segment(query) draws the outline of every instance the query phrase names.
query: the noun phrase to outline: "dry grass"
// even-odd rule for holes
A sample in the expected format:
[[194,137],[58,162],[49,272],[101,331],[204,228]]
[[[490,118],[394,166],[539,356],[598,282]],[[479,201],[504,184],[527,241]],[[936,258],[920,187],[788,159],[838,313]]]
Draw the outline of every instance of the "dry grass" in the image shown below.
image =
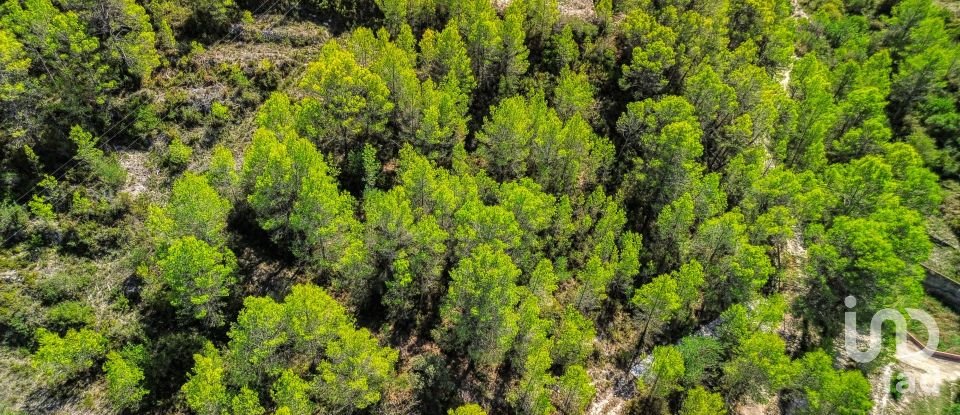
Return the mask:
[[[920,308],[933,316],[939,327],[940,345],[937,349],[944,352],[960,354],[960,317],[952,310],[931,296],[925,296],[923,303]],[[909,322],[909,329],[920,341],[925,342],[927,338],[927,331],[926,327],[915,320]]]

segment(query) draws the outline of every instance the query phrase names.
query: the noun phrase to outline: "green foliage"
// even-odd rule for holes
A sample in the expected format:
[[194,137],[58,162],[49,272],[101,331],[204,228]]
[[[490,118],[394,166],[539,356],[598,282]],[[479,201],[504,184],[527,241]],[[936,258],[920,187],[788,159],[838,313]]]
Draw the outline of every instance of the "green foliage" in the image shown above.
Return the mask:
[[[441,228],[434,217],[428,215],[416,220],[409,196],[404,187],[396,187],[388,192],[371,191],[365,199],[364,208],[366,219],[365,227],[366,233],[365,241],[371,255],[377,263],[387,263],[392,274],[386,285],[383,301],[390,311],[391,317],[398,320],[415,317],[417,304],[423,304],[423,298],[436,298],[439,294],[446,248],[447,232]],[[364,298],[378,283],[364,279],[353,283],[354,296]]]
[[[354,200],[350,195],[339,190],[331,170],[311,143],[292,132],[281,142],[275,132],[262,128],[255,132],[253,142],[245,155],[242,176],[242,181],[247,201],[255,213],[260,226],[270,233],[275,241],[287,243],[295,255],[323,271],[350,273],[363,266],[364,261],[360,234],[361,226],[353,215]],[[269,113],[261,113],[260,122],[270,124]]]
[[475,404],[465,404],[455,409],[451,409],[448,411],[448,415],[486,415],[486,413],[479,405]]
[[645,200],[651,212],[657,212],[664,206],[677,198],[690,184],[702,168],[695,161],[703,152],[701,141],[702,132],[694,116],[694,107],[683,98],[668,96],[658,101],[648,100],[628,104],[627,110],[617,122],[617,130],[630,141],[624,149],[626,160],[630,160],[633,166],[627,177],[637,200]]
[[97,360],[101,359],[106,351],[107,341],[99,332],[83,328],[78,331],[69,329],[63,337],[42,328],[36,331],[36,340],[39,346],[33,355],[31,361],[32,366],[36,369],[48,385],[57,386],[75,377],[92,368]]
[[527,101],[523,97],[515,96],[502,101],[492,109],[490,117],[484,124],[483,131],[478,133],[477,140],[481,146],[481,156],[492,163],[486,168],[497,178],[515,178],[524,173],[525,161],[528,156],[533,138],[533,120],[526,112]]
[[[212,0],[7,0],[0,5],[0,227],[6,251],[0,252],[0,355],[16,359],[16,350],[40,346],[30,359],[41,384],[15,371],[0,406],[28,411],[27,400],[82,376],[105,390],[64,389],[57,394],[88,409],[101,397],[117,412],[152,412],[179,402],[198,414],[422,413],[483,414],[473,398],[491,410],[524,414],[582,414],[605,384],[587,374],[630,369],[645,352],[634,413],[720,414],[777,397],[800,414],[866,413],[873,407],[865,372],[835,368],[829,345],[840,333],[844,296],[856,296],[858,313],[915,306],[922,294],[923,265],[934,252],[927,219],[956,223],[956,195],[942,191],[960,170],[957,18],[932,1],[597,1],[583,6],[555,0],[311,0],[307,2]],[[138,155],[118,152],[147,147],[161,169],[149,192],[120,165],[141,168]],[[801,320],[805,336],[787,339],[784,324]],[[190,373],[170,358],[196,353]],[[182,321],[161,325],[176,312]]]
[[692,256],[702,262],[707,285],[713,287],[709,295],[712,296],[705,303],[712,307],[721,308],[731,304],[748,300],[754,297],[775,271],[764,248],[750,243],[743,220],[743,215],[736,210],[708,220],[699,228],[692,242]]
[[228,296],[231,287],[235,282],[234,274],[236,266],[233,254],[229,249],[220,250],[192,236],[173,240],[166,253],[158,262],[161,278],[170,289],[170,303],[184,314],[203,321],[210,326],[218,326],[224,323],[222,310],[224,298]]
[[88,326],[95,322],[95,312],[91,306],[81,301],[64,301],[50,308],[47,315],[48,324],[54,328],[64,330],[71,328],[80,328]]
[[528,175],[550,191],[559,193],[588,190],[600,178],[612,158],[613,149],[609,141],[597,136],[581,116],[573,116],[565,122],[561,121],[556,111],[547,106],[542,94],[528,100],[519,96],[507,98],[493,108],[481,131],[476,135],[479,145],[478,156],[486,162],[485,169],[497,178],[505,179],[517,178]]
[[342,270],[358,261],[360,242],[357,237],[360,229],[359,223],[353,216],[354,199],[347,193],[339,191],[336,181],[327,173],[325,165],[320,162],[312,166],[303,179],[289,216],[289,230],[299,237],[293,248],[297,255],[312,262],[316,266],[322,269]]
[[655,278],[649,283],[642,286],[636,290],[631,302],[637,308],[642,319],[640,337],[641,346],[645,343],[649,333],[658,333],[681,307],[682,303],[678,291],[678,285],[676,279],[671,275],[662,275]]
[[259,398],[256,392],[246,388],[241,388],[240,392],[232,398],[230,407],[233,414],[240,415],[262,415],[267,411],[260,405]]
[[468,55],[466,43],[452,20],[438,33],[430,29],[425,30],[420,41],[421,56],[423,71],[432,77],[434,81],[454,85],[456,89],[466,94],[470,95],[476,86],[476,80],[472,69],[472,60]]
[[[811,269],[819,275],[812,283],[820,297],[808,305],[812,309],[838,309],[837,304],[829,305],[830,298],[842,299],[849,295],[856,295],[861,307],[868,311],[915,301],[920,290],[919,284],[923,274],[917,264],[925,258],[930,247],[927,237],[923,234],[921,222],[915,213],[902,209],[882,210],[870,218],[853,218],[842,216],[835,218],[833,227],[826,233],[824,243],[810,247]],[[833,290],[826,284],[835,284]],[[836,328],[838,324],[829,327]]]
[[194,21],[194,25],[202,32],[207,31],[212,34],[216,34],[225,32],[236,15],[237,9],[235,2],[232,0],[200,0],[189,3],[191,17]]
[[16,239],[25,235],[23,231],[27,226],[29,218],[27,211],[23,206],[5,200],[0,203],[0,236],[5,241],[4,245],[8,242]]
[[270,391],[270,396],[279,408],[285,408],[292,413],[310,413],[314,411],[314,404],[309,400],[310,384],[290,370],[284,370],[273,384]]
[[171,166],[177,169],[183,169],[189,163],[193,153],[193,149],[178,138],[171,141],[167,149],[166,162]]
[[682,415],[725,415],[727,412],[725,408],[722,396],[708,391],[702,387],[697,387],[688,391],[680,413]]
[[761,332],[752,335],[742,340],[733,352],[733,358],[723,366],[723,385],[727,392],[728,399],[736,400],[751,399],[757,402],[761,402],[787,385],[793,375],[793,368],[789,359],[785,354],[785,343],[777,334]]
[[414,133],[415,142],[420,149],[432,159],[444,160],[450,156],[454,148],[463,140],[467,133],[467,124],[468,119],[466,113],[467,97],[454,80],[446,80],[438,86],[429,79],[421,84],[421,103],[422,107],[418,126]]
[[799,377],[798,383],[806,395],[808,406],[802,413],[815,414],[848,414],[869,413],[873,406],[871,386],[863,374],[856,370],[848,371],[834,369],[832,360],[828,354],[818,350],[804,355],[798,363],[800,367],[798,371]]
[[224,146],[218,145],[213,150],[208,168],[205,174],[209,183],[220,192],[221,196],[229,199],[233,194],[235,188],[239,182],[239,176],[236,170],[236,164],[232,152]]
[[348,410],[363,409],[380,401],[386,385],[393,375],[395,365],[398,355],[395,350],[379,347],[378,340],[365,329],[358,330],[345,325],[340,327],[333,340],[327,344],[325,352],[327,359],[320,364],[318,377],[323,381],[315,386],[329,408]]
[[555,363],[565,366],[572,364],[582,364],[586,357],[593,352],[593,339],[596,335],[592,321],[584,316],[578,311],[572,307],[568,307],[564,312],[558,325],[554,328],[552,336],[554,343],[551,349],[551,354]]
[[897,386],[909,381],[909,378],[903,372],[897,371],[891,377],[889,383],[889,392],[890,396],[896,401],[900,401],[903,397],[903,391]]
[[577,73],[564,68],[560,73],[556,88],[553,93],[553,104],[559,117],[564,120],[571,118],[575,114],[579,114],[584,120],[589,120],[593,119],[596,113],[596,101],[594,95],[594,87],[589,83],[589,79],[585,73]]
[[14,34],[6,30],[0,30],[0,43],[3,51],[0,55],[0,69],[7,77],[0,86],[0,102],[7,104],[11,102],[15,102],[25,91],[28,72],[31,62],[24,49],[24,45],[16,39]]
[[[394,369],[398,356],[396,351],[379,345],[379,341],[365,329],[356,329],[346,310],[322,289],[311,285],[295,285],[281,304],[264,297],[248,297],[236,321],[228,333],[230,340],[223,352],[208,344],[203,353],[195,356],[195,364],[189,381],[182,387],[189,406],[197,413],[219,413],[229,404],[256,412],[265,406],[253,398],[257,395],[270,396],[274,406],[290,413],[308,413],[315,410],[332,411],[352,411],[366,408],[381,401],[388,386],[394,376]],[[296,362],[314,362],[304,366]]]
[[651,353],[652,359],[652,363],[648,371],[645,373],[643,378],[638,379],[638,388],[644,391],[647,396],[656,397],[665,397],[679,389],[679,380],[684,376],[685,370],[683,357],[678,349],[673,346],[656,346]]
[[[87,33],[87,25],[76,12],[62,11],[49,0],[31,0],[26,2],[6,2],[1,20],[3,27],[13,33],[24,47],[25,56],[32,65],[42,65],[46,62],[56,63],[57,71],[43,71],[41,66],[33,66],[44,73],[37,80],[51,96],[57,96],[57,101],[45,106],[36,121],[43,122],[49,120],[62,127],[64,122],[75,123],[90,115],[91,111],[104,103],[106,93],[117,86],[110,68],[99,52],[102,46],[100,41]],[[26,63],[18,58],[13,69],[22,68]],[[61,110],[67,119],[56,119],[55,115]],[[20,124],[17,129],[31,129],[35,128]]]
[[562,30],[559,33],[555,33],[550,39],[552,54],[557,66],[561,68],[561,77],[564,71],[568,71],[573,64],[580,58],[580,48],[573,35],[572,25],[564,25]]
[[219,351],[209,342],[204,345],[203,353],[194,354],[195,363],[188,380],[181,388],[190,409],[200,415],[213,415],[218,414],[226,407],[228,398],[226,388],[223,383],[224,373],[224,363]]
[[141,386],[145,377],[141,366],[145,357],[145,349],[141,346],[134,346],[125,349],[121,352],[112,351],[107,354],[103,369],[107,383],[107,395],[112,405],[118,410],[135,409],[149,392]]
[[596,388],[592,385],[590,377],[582,366],[576,365],[568,367],[563,374],[557,380],[555,399],[554,403],[557,408],[565,413],[574,414],[582,414],[596,393]]
[[785,161],[788,165],[799,168],[814,169],[822,168],[826,163],[826,139],[837,118],[836,107],[833,97],[823,86],[830,83],[829,70],[814,54],[808,54],[795,63],[789,88],[791,97],[798,102],[796,125],[788,139],[784,153]]
[[161,58],[155,46],[157,42],[156,35],[149,16],[143,6],[132,0],[109,0],[104,2],[81,1],[74,2],[73,7],[79,6],[80,10],[102,36],[105,35],[102,45],[106,52],[106,56],[110,61],[122,64],[130,76],[137,81],[146,81],[161,64]]
[[156,238],[164,245],[175,239],[190,236],[214,246],[222,244],[225,240],[226,219],[232,207],[229,201],[222,197],[209,183],[207,177],[188,172],[174,182],[170,198],[165,207],[151,207],[148,222],[148,227]]
[[720,367],[724,350],[723,345],[717,340],[711,337],[697,336],[688,336],[683,338],[677,346],[678,351],[681,353],[683,359],[684,373],[682,380],[683,384],[689,386],[702,384],[706,380],[714,376]]
[[465,350],[473,360],[482,365],[496,366],[502,361],[516,334],[518,317],[514,308],[519,301],[516,284],[520,272],[503,250],[483,244],[473,249],[469,257],[464,258],[450,273],[451,282],[441,311],[443,334],[448,340],[451,346]]
[[77,147],[76,158],[85,165],[88,170],[88,174],[100,181],[111,188],[116,188],[123,184],[126,179],[126,172],[116,159],[105,156],[103,151],[97,148],[96,145],[98,140],[78,126],[74,126],[70,132],[69,138]]
[[722,323],[717,330],[719,340],[729,347],[735,346],[751,336],[759,332],[772,332],[783,322],[784,316],[788,309],[788,304],[782,296],[776,295],[770,297],[757,300],[749,307],[742,304],[734,304],[721,314]]
[[210,113],[211,117],[215,123],[220,124],[227,122],[231,116],[230,112],[230,108],[223,104],[219,102],[215,102],[211,104]]
[[[555,410],[550,400],[552,386],[556,379],[548,372],[553,362],[551,355],[551,345],[545,336],[549,322],[539,316],[541,312],[537,297],[527,295],[522,301],[519,308],[518,335],[512,358],[514,364],[522,368],[522,374],[517,388],[513,389],[507,399],[521,414],[541,414],[550,413]],[[552,350],[579,352],[584,345],[575,343],[583,338],[577,338],[577,333],[572,333],[573,337],[568,340],[560,337],[553,338],[566,344],[555,343]],[[573,346],[573,351],[568,347],[563,346]],[[561,336],[567,333],[559,332]],[[569,312],[576,313],[575,309]]]
[[323,48],[321,57],[309,66],[299,86],[304,90],[306,97],[299,105],[297,128],[308,138],[340,158],[356,148],[355,142],[361,138],[375,137],[384,133],[387,116],[395,106],[389,99],[390,91],[382,79],[367,68],[360,65],[352,53],[342,48],[335,42],[328,42]]

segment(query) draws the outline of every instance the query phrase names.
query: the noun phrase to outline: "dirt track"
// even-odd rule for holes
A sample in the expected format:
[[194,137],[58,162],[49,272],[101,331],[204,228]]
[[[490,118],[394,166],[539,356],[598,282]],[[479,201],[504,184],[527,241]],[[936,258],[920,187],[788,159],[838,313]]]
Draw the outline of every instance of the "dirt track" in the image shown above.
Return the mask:
[[898,350],[896,357],[903,372],[910,380],[915,392],[917,393],[930,395],[939,393],[942,385],[949,382],[960,380],[960,363],[929,357],[919,352],[919,348],[908,341],[903,351]]

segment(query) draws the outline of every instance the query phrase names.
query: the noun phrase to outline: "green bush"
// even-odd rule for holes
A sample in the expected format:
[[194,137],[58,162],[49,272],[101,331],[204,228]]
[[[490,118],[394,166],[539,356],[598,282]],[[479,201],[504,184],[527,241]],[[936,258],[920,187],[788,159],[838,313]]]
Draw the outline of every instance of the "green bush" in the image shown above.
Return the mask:
[[85,169],[80,171],[90,176],[81,178],[82,179],[89,179],[98,180],[112,188],[118,187],[124,183],[126,179],[126,172],[119,163],[115,156],[106,156],[103,151],[97,147],[99,139],[88,132],[79,127],[73,127],[70,133],[70,139],[74,142],[77,147],[77,159],[83,162]]
[[136,109],[136,117],[132,127],[132,129],[138,136],[147,136],[151,135],[159,129],[161,125],[161,121],[157,105],[150,103],[142,103]]
[[26,231],[29,224],[29,215],[24,207],[10,201],[3,201],[0,205],[0,237],[5,241],[10,240],[10,242],[21,239],[26,235]]
[[126,347],[122,352],[111,351],[107,356],[107,360],[103,367],[107,384],[107,395],[112,405],[119,410],[132,409],[137,407],[148,391],[141,386],[145,377],[141,365],[146,357],[145,349],[141,346]]
[[61,243],[63,247],[69,249],[71,252],[83,255],[102,255],[115,248],[120,244],[127,232],[122,227],[114,226],[109,226],[101,221],[95,220],[78,220],[64,223],[64,233]]
[[74,299],[85,289],[91,284],[92,280],[90,272],[93,270],[80,269],[56,273],[43,278],[33,284],[32,290],[35,297],[47,304],[53,304]]
[[179,117],[182,122],[185,126],[196,126],[200,124],[203,120],[203,114],[200,110],[193,106],[189,105],[181,108],[179,112]]
[[904,373],[898,371],[893,374],[890,381],[890,393],[892,398],[896,401],[900,401],[905,391],[908,391],[909,385],[909,381],[907,377]]
[[233,0],[196,0],[189,2],[193,16],[194,23],[188,27],[201,28],[198,30],[211,34],[217,34],[226,32],[230,25],[237,17],[238,8]]
[[178,168],[183,168],[188,164],[192,156],[193,150],[191,147],[185,144],[179,139],[175,139],[169,144],[167,155],[167,163],[173,167]]
[[41,322],[40,305],[34,298],[26,294],[16,285],[4,281],[0,286],[0,341],[23,342],[28,341]]
[[215,102],[211,105],[210,114],[211,118],[216,125],[222,125],[230,121],[231,115],[230,108],[223,104],[219,102]]
[[39,347],[32,357],[32,365],[49,385],[58,385],[72,378],[93,367],[95,361],[100,359],[106,350],[107,341],[100,333],[87,329],[82,329],[78,331],[70,330],[63,337],[41,328],[37,331],[36,336]]
[[65,301],[54,306],[49,310],[47,316],[49,326],[59,331],[61,331],[72,328],[79,328],[91,325],[95,320],[94,310],[91,306],[81,301]]
[[126,171],[120,164],[118,159],[114,156],[104,157],[98,160],[92,167],[94,171],[95,177],[99,178],[103,183],[114,189],[119,187],[125,183],[126,179]]

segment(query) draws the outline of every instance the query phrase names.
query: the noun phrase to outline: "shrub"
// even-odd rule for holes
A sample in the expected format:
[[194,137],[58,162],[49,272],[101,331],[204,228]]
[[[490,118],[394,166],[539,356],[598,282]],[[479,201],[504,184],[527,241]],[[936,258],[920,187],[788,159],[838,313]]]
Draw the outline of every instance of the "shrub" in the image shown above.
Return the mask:
[[107,384],[107,395],[112,405],[119,410],[136,408],[148,391],[141,386],[145,377],[140,365],[147,355],[143,346],[126,347],[122,352],[111,351],[107,356],[107,360],[103,366]]
[[899,401],[903,396],[904,392],[908,391],[909,385],[909,381],[907,377],[904,373],[898,371],[893,374],[890,381],[890,392],[891,396],[895,401]]
[[15,284],[4,282],[0,284],[0,341],[26,342],[31,338],[34,331],[40,324],[40,304],[33,298],[25,293]]
[[89,286],[92,281],[91,276],[92,269],[75,269],[53,274],[41,279],[34,284],[32,288],[35,297],[47,304],[53,304],[62,302],[68,300],[76,299],[77,295]]
[[85,173],[89,175],[89,179],[98,180],[110,187],[115,188],[123,184],[126,179],[126,172],[114,156],[107,157],[102,150],[97,148],[98,138],[80,128],[75,126],[71,130],[69,137],[77,147],[77,159],[81,161],[86,168]]
[[3,201],[0,205],[0,237],[5,241],[11,242],[21,239],[26,233],[29,222],[29,215],[24,207],[11,201]]
[[106,347],[106,339],[99,333],[90,329],[70,330],[63,337],[42,328],[37,330],[36,337],[39,347],[32,357],[32,365],[49,385],[58,385],[90,369],[99,358],[104,354]]
[[169,144],[167,155],[167,163],[173,167],[178,168],[183,168],[188,164],[192,156],[193,150],[191,147],[185,144],[179,139],[175,139]]
[[219,102],[215,102],[211,104],[210,114],[212,119],[214,123],[218,125],[222,125],[229,121],[231,116],[230,108],[223,104]]
[[78,328],[90,325],[94,323],[95,319],[94,311],[92,307],[80,301],[66,301],[56,305],[49,310],[47,316],[50,326],[59,330],[63,330],[73,328]]
[[232,194],[232,190],[238,181],[238,174],[236,170],[236,163],[232,153],[229,149],[222,145],[217,145],[213,150],[210,160],[210,163],[206,175],[210,184],[218,190],[222,196],[227,196]]

